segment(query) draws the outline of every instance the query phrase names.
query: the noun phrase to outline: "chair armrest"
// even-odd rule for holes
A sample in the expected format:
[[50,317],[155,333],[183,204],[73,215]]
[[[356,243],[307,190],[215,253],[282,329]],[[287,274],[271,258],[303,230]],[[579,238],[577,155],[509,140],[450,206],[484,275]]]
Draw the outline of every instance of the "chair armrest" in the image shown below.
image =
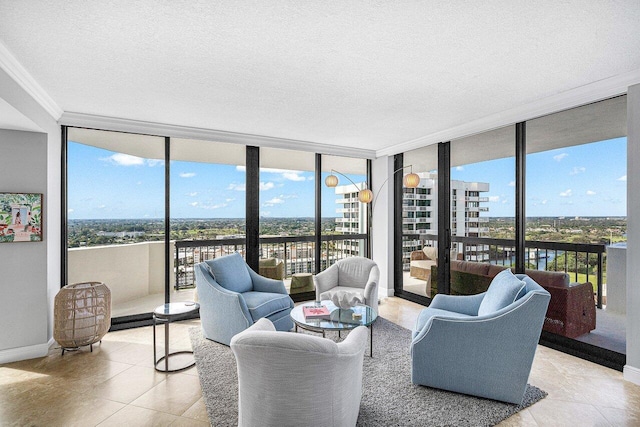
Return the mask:
[[320,294],[333,288],[338,285],[338,267],[334,264],[325,270],[319,273],[314,276],[314,283],[316,290],[316,299],[319,299]]
[[276,330],[275,326],[273,324],[269,319],[265,318],[259,318],[254,324],[249,327],[246,331],[266,331],[275,332]]
[[252,268],[247,267],[251,278],[253,286],[253,290],[259,292],[269,292],[274,293],[287,294],[287,292],[283,281],[279,280],[271,279],[260,275],[251,269]]
[[[232,336],[253,324],[253,319],[249,311],[243,296],[239,293],[224,288],[217,283],[210,274],[200,265],[196,265],[195,271],[196,277],[196,283],[200,305],[200,314],[202,325],[205,330],[209,330],[210,334],[209,338],[228,344]],[[223,328],[216,326],[209,329],[211,325],[227,325]]]
[[[435,337],[446,340],[456,337],[456,341],[467,340],[471,347],[486,346],[490,348],[495,347],[488,353],[494,353],[503,346],[499,342],[510,343],[517,346],[519,341],[529,332],[533,331],[536,346],[539,337],[550,297],[540,292],[530,292],[529,294],[504,308],[488,315],[464,318],[436,315],[429,319],[423,327],[413,339],[411,346],[419,344],[427,335],[431,335],[429,342]],[[463,296],[458,298],[466,298],[478,296]]]
[[412,251],[410,255],[410,260],[428,260],[429,258],[428,259],[426,255],[423,250],[418,250],[416,251]]
[[367,345],[368,337],[368,332],[366,327],[362,326],[359,326],[353,330],[349,332],[348,336],[342,341],[337,344],[338,348],[338,353],[341,355],[351,355],[359,353],[359,352],[364,353],[365,349]]
[[363,292],[366,301],[369,306],[373,308],[377,311],[378,309],[378,285],[380,273],[379,274],[379,269],[377,266],[373,266],[370,271],[368,279]]
[[431,308],[439,309],[464,314],[471,316],[477,316],[479,307],[486,293],[487,292],[474,295],[466,295],[458,296],[442,294],[437,294],[429,306]]

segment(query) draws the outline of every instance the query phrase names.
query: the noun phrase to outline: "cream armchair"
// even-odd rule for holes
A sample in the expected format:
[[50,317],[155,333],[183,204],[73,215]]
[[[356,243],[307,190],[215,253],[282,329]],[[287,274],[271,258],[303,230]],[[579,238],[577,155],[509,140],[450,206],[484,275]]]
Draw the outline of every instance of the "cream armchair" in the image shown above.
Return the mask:
[[351,331],[342,342],[336,343],[328,339],[300,333],[277,332],[270,320],[263,318],[244,331],[234,336],[230,345],[237,361],[239,393],[239,411],[238,426],[291,426],[342,427],[355,425],[358,417],[362,391],[363,357],[368,338],[368,330],[361,326]]
[[331,294],[336,291],[345,291],[358,294],[363,303],[371,307],[377,312],[378,310],[378,295],[379,269],[377,265],[373,260],[362,257],[349,257],[338,261],[330,267],[314,276],[314,282],[316,289],[316,300],[327,300],[331,299]]

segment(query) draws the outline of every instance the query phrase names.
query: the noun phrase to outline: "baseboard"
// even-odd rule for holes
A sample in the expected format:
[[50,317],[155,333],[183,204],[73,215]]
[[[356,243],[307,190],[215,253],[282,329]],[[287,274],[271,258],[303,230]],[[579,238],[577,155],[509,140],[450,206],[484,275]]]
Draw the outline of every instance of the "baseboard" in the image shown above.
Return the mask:
[[629,365],[625,365],[623,369],[623,378],[627,381],[631,382],[635,384],[640,385],[640,369]]
[[24,360],[37,358],[47,356],[52,340],[49,342],[30,346],[14,348],[0,351],[0,364],[9,363]]

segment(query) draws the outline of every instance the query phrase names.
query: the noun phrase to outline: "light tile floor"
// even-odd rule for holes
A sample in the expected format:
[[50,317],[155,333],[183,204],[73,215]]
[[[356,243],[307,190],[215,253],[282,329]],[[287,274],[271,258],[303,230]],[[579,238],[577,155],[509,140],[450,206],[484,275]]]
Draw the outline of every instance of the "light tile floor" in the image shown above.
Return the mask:
[[[165,374],[153,370],[153,351],[151,326],[106,334],[101,345],[96,345],[92,354],[87,350],[60,354],[60,350],[53,348],[47,357],[8,364],[0,365],[0,426],[205,426],[209,424],[195,367],[179,373]],[[529,383],[548,391],[548,397],[503,422],[500,426],[640,426],[640,387],[623,380],[619,372],[540,346],[537,351]],[[407,328],[412,327],[422,306],[401,299],[385,298],[380,306],[380,315]],[[189,349],[188,328],[199,325],[198,319],[171,324],[171,350]]]

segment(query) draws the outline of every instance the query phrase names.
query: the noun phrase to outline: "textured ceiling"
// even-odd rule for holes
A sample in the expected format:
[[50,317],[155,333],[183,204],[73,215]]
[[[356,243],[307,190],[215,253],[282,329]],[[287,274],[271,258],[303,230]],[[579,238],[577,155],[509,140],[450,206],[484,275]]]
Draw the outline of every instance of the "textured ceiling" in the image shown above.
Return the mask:
[[567,0],[550,2],[506,1],[469,2],[463,1],[242,1],[63,1],[0,1],[0,41],[64,111],[299,140],[323,144],[379,150],[439,132],[621,74],[640,69],[640,2]]

